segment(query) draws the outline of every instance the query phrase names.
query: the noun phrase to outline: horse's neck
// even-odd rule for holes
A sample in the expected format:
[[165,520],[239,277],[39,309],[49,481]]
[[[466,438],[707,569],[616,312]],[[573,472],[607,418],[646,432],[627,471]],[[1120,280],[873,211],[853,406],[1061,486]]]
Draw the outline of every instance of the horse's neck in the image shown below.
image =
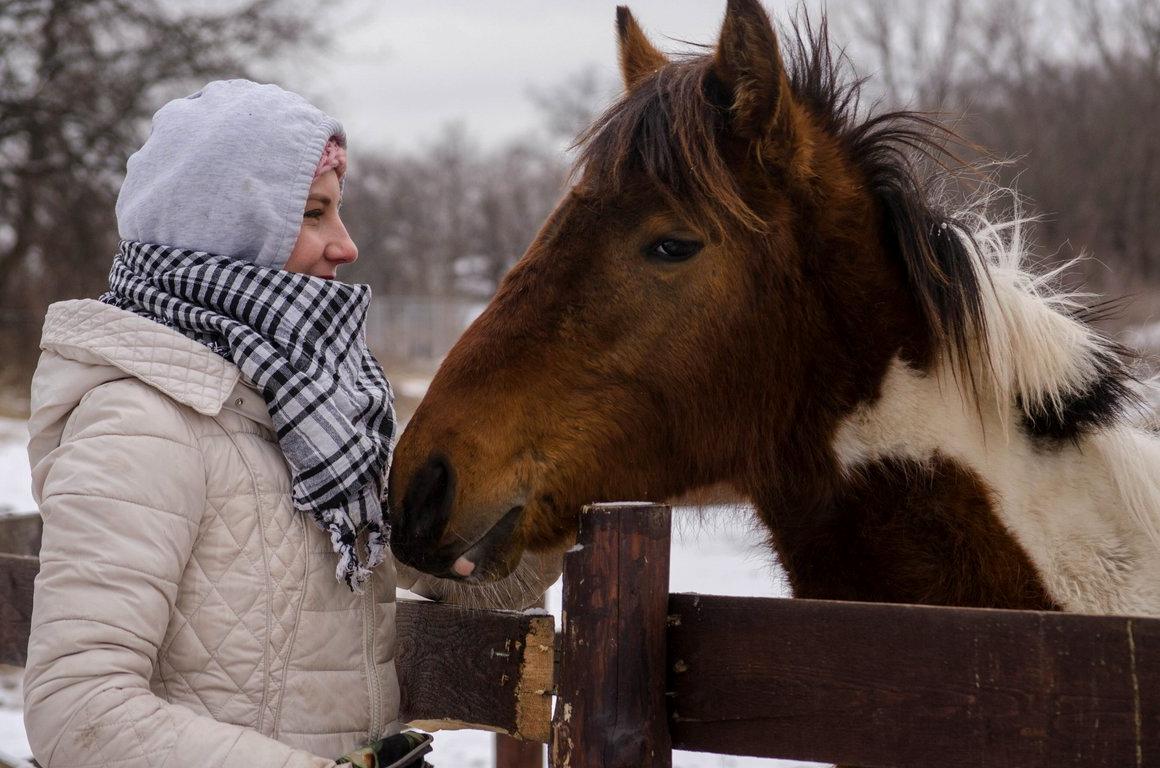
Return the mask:
[[761,506],[797,591],[808,596],[1039,608],[1059,606],[1069,610],[1160,613],[1160,483],[1154,470],[1160,466],[1160,447],[1155,438],[1124,426],[1102,429],[1080,440],[1048,442],[1025,433],[1016,404],[969,398],[949,369],[925,374],[896,359],[884,377],[879,397],[842,418],[830,447],[839,467],[826,495],[794,511],[769,498]]
[[813,464],[771,483],[759,504],[799,595],[1032,607],[1052,605],[1075,611],[1160,614],[1160,437],[1129,425],[1123,415],[1127,375],[1113,346],[1076,318],[1074,301],[1050,293],[1041,280],[1022,271],[1017,224],[986,228],[977,234],[977,265],[986,272],[981,300],[985,336],[976,340],[970,359],[937,363],[933,370],[919,371],[897,358],[888,366],[875,396],[846,413],[833,415],[829,443],[799,452]]

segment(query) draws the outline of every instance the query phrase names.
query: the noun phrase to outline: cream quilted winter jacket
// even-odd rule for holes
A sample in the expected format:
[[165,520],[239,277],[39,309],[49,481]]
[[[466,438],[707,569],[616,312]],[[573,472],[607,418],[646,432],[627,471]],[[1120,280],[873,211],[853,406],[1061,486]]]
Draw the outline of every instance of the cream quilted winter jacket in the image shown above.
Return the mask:
[[336,557],[326,536],[291,505],[289,475],[261,395],[246,385],[235,366],[187,337],[139,316],[90,300],[54,304],[46,317],[40,363],[34,380],[30,451],[34,491],[45,523],[25,677],[25,723],[35,757],[47,768],[72,766],[274,768],[334,765],[333,758],[398,728],[399,693],[394,666],[395,569],[389,562],[378,568],[362,597],[335,579]]

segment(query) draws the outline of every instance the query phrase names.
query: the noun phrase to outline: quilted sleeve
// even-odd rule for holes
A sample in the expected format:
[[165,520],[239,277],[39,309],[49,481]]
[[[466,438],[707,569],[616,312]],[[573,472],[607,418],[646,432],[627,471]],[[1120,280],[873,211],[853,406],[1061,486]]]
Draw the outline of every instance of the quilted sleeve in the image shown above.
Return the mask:
[[480,585],[468,585],[448,579],[443,579],[419,572],[401,563],[396,562],[398,577],[397,586],[429,599],[475,608],[519,610],[540,604],[544,594],[562,573],[562,552],[537,553],[527,552],[512,573],[498,581]]
[[243,727],[221,723],[153,695],[149,684],[176,597],[179,579],[191,555],[206,501],[205,462],[187,418],[176,403],[140,382],[124,380],[94,388],[74,410],[60,446],[47,455],[41,504],[44,528],[25,675],[25,724],[35,757],[42,766],[142,768],[150,767],[329,768],[335,762],[303,752]]

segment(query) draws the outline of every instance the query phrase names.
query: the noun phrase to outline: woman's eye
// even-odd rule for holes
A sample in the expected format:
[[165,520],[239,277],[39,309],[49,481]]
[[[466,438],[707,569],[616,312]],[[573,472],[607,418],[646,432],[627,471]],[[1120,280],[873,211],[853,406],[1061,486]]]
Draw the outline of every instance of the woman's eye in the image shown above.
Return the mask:
[[686,260],[697,254],[704,247],[700,241],[671,238],[665,238],[655,242],[647,249],[648,255],[656,259],[671,262],[678,262]]
[[320,209],[316,209],[312,210],[309,210],[304,213],[304,218],[322,219],[321,218],[324,212]]

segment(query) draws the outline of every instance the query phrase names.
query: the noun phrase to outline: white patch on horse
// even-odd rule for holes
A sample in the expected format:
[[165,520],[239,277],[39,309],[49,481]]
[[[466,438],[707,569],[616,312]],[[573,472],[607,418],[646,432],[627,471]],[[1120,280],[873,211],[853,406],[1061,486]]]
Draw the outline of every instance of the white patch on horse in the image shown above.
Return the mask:
[[842,420],[832,446],[845,472],[855,474],[865,464],[893,457],[924,463],[937,455],[953,459],[976,473],[990,488],[999,518],[1032,560],[1050,596],[1067,611],[1160,615],[1160,437],[1123,419],[1114,425],[1096,428],[1073,442],[1061,441],[1044,447],[1022,429],[1022,412],[1038,407],[1060,410],[1067,395],[1084,391],[1104,371],[1099,368],[1105,341],[1065,311],[1077,305],[1076,297],[1050,293],[1046,288],[1052,275],[1037,278],[1022,270],[1021,220],[995,226],[979,219],[977,264],[982,273],[987,339],[971,362],[975,387],[962,380],[961,367],[947,354],[932,374],[921,372],[895,358],[882,384],[880,397]]

